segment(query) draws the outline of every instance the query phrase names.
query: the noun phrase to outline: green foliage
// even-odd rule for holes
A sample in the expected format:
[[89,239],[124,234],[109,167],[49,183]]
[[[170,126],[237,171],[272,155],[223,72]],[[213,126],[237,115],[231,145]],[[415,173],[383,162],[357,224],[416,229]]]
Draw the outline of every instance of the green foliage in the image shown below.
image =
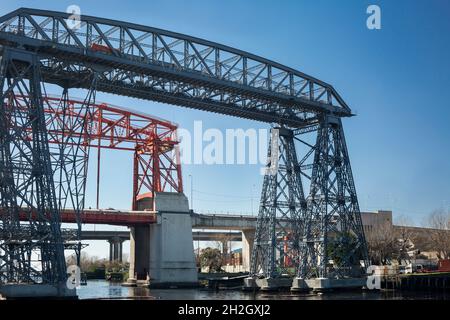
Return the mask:
[[209,272],[220,272],[222,271],[223,259],[221,251],[219,249],[213,248],[207,247],[209,248],[202,249],[200,255],[200,266],[203,267],[208,267]]
[[351,265],[359,265],[359,261],[362,257],[361,250],[355,250],[357,247],[357,239],[355,235],[350,233],[339,233],[339,234],[330,239],[327,248],[327,255],[329,260],[333,260],[335,266],[340,267],[344,265],[346,261]]

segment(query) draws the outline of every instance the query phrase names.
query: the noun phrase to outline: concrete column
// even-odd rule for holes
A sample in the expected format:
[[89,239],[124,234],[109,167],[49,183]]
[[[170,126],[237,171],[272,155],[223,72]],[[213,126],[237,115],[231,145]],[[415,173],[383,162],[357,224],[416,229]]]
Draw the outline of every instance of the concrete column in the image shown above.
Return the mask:
[[107,241],[110,243],[110,253],[109,260],[110,262],[117,261],[122,262],[122,260],[123,244],[124,240],[117,237],[115,237]]
[[222,256],[224,260],[224,263],[228,263],[229,259],[228,260],[229,254],[228,245],[228,241],[222,241]]
[[113,249],[114,244],[112,240],[108,240],[108,241],[110,245],[109,258],[109,260],[111,263],[114,259],[114,249],[113,251],[114,247]]
[[130,257],[129,280],[146,280],[149,273],[150,251],[150,226],[148,225],[146,226],[138,226],[130,228]]
[[118,248],[119,250],[119,244],[117,240],[115,240],[114,243],[114,261],[118,261],[119,259]]
[[187,199],[183,194],[164,192],[157,192],[155,202],[157,214],[157,223],[152,224],[145,226],[138,226],[131,228],[130,239],[130,277],[127,283],[131,285],[138,280],[145,280],[149,274],[150,286],[155,287],[188,286],[198,285],[197,271],[194,254],[192,232],[192,223]]
[[158,214],[158,223],[150,226],[150,267],[151,285],[157,287],[184,286],[189,286],[198,285],[197,269],[194,254],[192,231],[192,224],[187,197],[182,194],[174,193],[162,192],[156,194],[155,203]]
[[222,252],[225,257],[228,253],[228,241],[222,241]]
[[119,257],[119,262],[122,263],[123,261],[123,240],[120,240],[119,243],[119,251],[118,249]]
[[129,269],[129,277],[128,281],[132,281],[136,280],[135,269],[135,229],[134,227],[130,227],[130,244]]
[[254,242],[255,234],[255,229],[245,229],[247,230],[242,230],[242,258],[244,271],[250,271],[251,261],[251,256]]

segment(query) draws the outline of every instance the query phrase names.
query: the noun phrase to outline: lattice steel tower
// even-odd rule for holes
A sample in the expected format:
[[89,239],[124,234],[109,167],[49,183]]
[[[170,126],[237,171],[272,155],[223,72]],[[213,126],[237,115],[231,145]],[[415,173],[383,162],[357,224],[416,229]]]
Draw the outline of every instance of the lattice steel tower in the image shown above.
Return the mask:
[[[271,140],[268,155],[269,159],[264,177],[261,200],[251,264],[251,275],[272,279],[295,275],[303,279],[361,277],[364,273],[361,262],[368,266],[367,250],[357,197],[341,121],[339,117],[319,113],[317,123],[293,130],[285,129],[272,129]],[[317,133],[315,143],[307,143],[303,136]],[[303,182],[309,182],[309,195],[305,200],[303,190]],[[298,162],[295,141],[300,142],[299,152],[302,156]]]
[[306,214],[303,218],[302,238],[300,244],[300,265],[297,276],[304,279],[313,278],[331,278],[360,277],[365,273],[359,262],[364,261],[364,266],[368,266],[367,248],[361,218],[359,206],[342,125],[340,118],[323,114],[317,127],[317,137],[315,145],[310,148],[309,153],[314,153],[309,195],[307,199],[307,207]]
[[283,128],[272,128],[271,133],[270,144],[268,154],[268,160],[265,170],[261,199],[251,263],[251,273],[255,275],[261,273],[267,278],[273,278],[285,275],[294,275],[298,264],[299,242],[301,228],[301,218],[305,214],[306,206],[300,174],[300,168],[295,149],[293,131]]
[[[41,78],[38,58],[35,54],[17,49],[3,48],[1,53],[0,76],[1,103],[0,108],[0,204],[1,208],[0,219],[0,285],[15,283],[39,283],[50,284],[62,289],[67,277],[63,242],[60,229],[60,218],[51,162],[42,96]],[[16,93],[25,97],[25,107],[15,107]],[[21,213],[28,217],[28,223],[19,223]]]

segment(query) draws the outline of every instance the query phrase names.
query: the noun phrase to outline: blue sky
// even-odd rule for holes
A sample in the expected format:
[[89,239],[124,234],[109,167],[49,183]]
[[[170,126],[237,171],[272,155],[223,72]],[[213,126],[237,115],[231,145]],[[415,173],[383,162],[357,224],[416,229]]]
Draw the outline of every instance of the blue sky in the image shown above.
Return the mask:
[[[420,225],[430,211],[443,206],[450,207],[450,105],[447,94],[450,82],[450,2],[444,0],[426,1],[252,1],[228,0],[190,1],[10,1],[2,3],[0,15],[22,6],[63,11],[72,3],[80,6],[82,13],[148,25],[200,37],[251,52],[297,69],[332,84],[358,116],[343,121],[359,200],[362,210],[392,209],[395,216],[408,216],[413,223]],[[186,195],[190,195],[189,174],[194,178],[194,208],[201,210],[240,212],[251,212],[253,197],[253,213],[257,212],[257,204],[262,181],[259,165],[221,166],[187,165],[183,167]],[[194,120],[203,120],[203,128],[268,128],[265,124],[145,101],[103,94],[98,95],[99,100],[146,112],[173,121],[186,128],[192,128]],[[129,208],[131,195],[131,155],[118,152],[104,152],[102,171],[101,207]],[[381,30],[367,30],[366,25],[366,7],[375,3],[381,7]],[[95,188],[89,183],[88,205],[95,206]],[[89,249],[101,256],[99,244]]]

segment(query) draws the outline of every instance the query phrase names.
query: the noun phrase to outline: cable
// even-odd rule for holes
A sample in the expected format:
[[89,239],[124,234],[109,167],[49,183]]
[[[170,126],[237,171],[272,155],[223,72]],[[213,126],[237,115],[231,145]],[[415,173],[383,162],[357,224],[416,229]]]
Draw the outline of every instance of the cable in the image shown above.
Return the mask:
[[249,199],[253,199],[256,197],[248,196],[238,196],[222,194],[213,193],[200,191],[195,189],[193,189],[193,193],[194,192],[202,194],[216,196],[223,197],[234,198]]
[[194,199],[198,201],[208,202],[212,202],[229,203],[249,203],[252,201],[250,200],[214,200],[194,198]]

